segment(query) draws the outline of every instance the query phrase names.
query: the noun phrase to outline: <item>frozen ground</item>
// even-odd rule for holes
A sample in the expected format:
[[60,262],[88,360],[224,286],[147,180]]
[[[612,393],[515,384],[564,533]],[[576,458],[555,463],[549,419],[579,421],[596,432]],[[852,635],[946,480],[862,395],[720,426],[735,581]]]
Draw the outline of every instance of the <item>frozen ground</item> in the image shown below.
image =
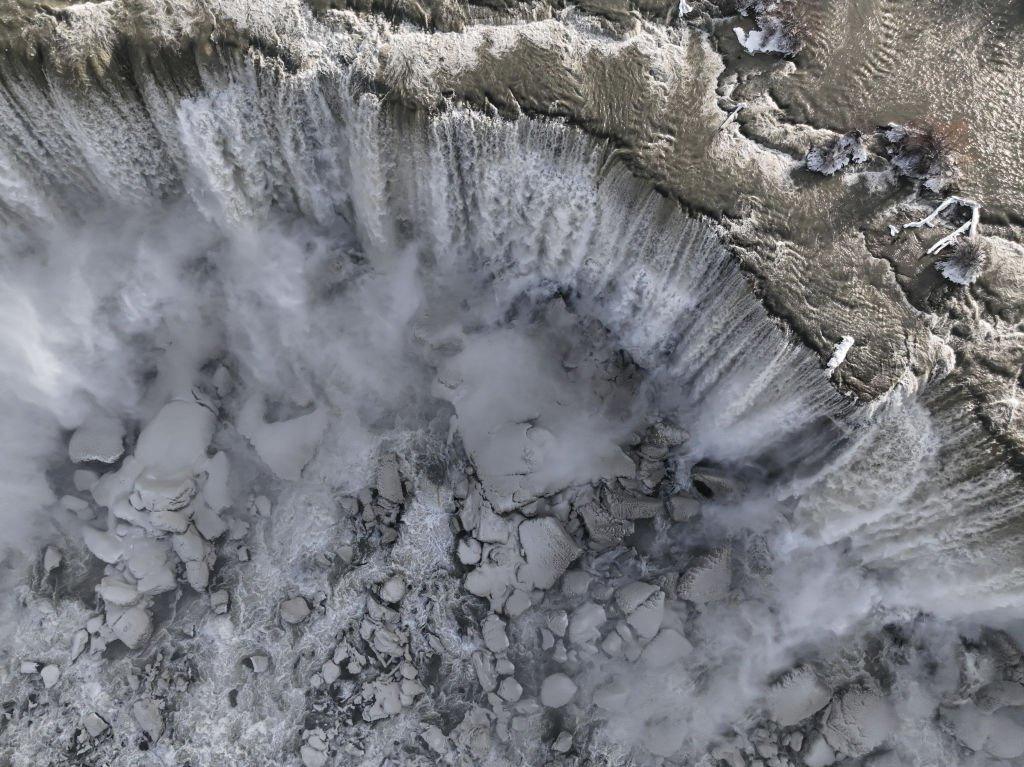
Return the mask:
[[0,765],[685,765],[743,767],[1013,766],[1024,761],[1024,673],[1018,417],[1017,230],[955,186],[970,175],[919,126],[796,124],[758,90],[818,43],[793,1],[563,9],[525,5],[498,10],[444,3],[335,10],[296,4],[9,6],[0,74],[0,523]]

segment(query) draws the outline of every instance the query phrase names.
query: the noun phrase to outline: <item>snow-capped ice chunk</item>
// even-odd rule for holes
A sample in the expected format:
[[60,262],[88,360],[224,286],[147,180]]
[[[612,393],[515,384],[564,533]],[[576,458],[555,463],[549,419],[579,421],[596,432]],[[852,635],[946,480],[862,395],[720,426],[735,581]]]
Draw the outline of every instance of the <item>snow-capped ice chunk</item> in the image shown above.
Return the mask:
[[92,461],[110,464],[115,462],[123,455],[125,431],[120,421],[113,417],[99,413],[89,416],[71,436],[68,449],[71,461],[77,463]]

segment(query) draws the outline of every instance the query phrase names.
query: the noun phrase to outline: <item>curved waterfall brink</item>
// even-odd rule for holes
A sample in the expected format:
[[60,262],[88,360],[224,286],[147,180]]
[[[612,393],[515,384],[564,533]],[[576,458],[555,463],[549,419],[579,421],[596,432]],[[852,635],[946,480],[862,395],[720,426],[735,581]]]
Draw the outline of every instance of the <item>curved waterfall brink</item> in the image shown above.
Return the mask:
[[721,221],[691,215],[629,171],[612,145],[560,120],[482,110],[452,101],[439,110],[414,109],[405,97],[427,70],[404,69],[382,24],[339,12],[323,23],[285,3],[249,20],[285,31],[207,50],[189,37],[202,13],[176,27],[155,12],[141,19],[135,48],[101,5],[80,10],[61,48],[0,64],[0,511],[2,556],[0,764],[347,765],[796,765],[1009,764],[1024,753],[1024,658],[1020,651],[1020,480],[951,381],[908,386],[868,405],[841,394],[832,378],[850,345],[826,364],[768,312],[730,247]]

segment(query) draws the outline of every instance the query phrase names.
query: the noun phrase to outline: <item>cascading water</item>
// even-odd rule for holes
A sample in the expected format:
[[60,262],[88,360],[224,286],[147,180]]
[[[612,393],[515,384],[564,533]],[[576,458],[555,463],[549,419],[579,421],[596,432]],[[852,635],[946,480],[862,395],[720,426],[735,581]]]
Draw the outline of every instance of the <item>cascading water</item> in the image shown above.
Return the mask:
[[1024,732],[1016,706],[982,704],[979,689],[1014,701],[1024,662],[1009,637],[1019,633],[1018,480],[990,451],[978,426],[936,406],[943,390],[903,391],[867,407],[837,393],[827,368],[766,311],[710,220],[689,216],[623,167],[609,145],[559,121],[483,113],[458,105],[428,115],[394,103],[368,85],[366,72],[392,41],[348,18],[349,30],[266,16],[309,39],[303,65],[254,44],[247,52],[119,48],[101,5],[80,7],[67,71],[50,58],[0,67],[0,369],[4,543],[1,764],[771,764],[1007,764]]

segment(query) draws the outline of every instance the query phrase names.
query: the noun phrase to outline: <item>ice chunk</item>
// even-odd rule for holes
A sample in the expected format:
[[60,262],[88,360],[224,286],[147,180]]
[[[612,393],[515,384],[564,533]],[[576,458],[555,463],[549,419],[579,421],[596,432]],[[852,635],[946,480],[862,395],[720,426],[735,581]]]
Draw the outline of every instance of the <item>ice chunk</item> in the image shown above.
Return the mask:
[[83,725],[87,732],[92,738],[96,738],[103,734],[109,728],[109,724],[100,715],[95,712],[91,712],[83,718]]
[[728,549],[720,549],[697,558],[687,569],[680,579],[677,589],[678,598],[693,602],[700,606],[725,598],[729,593],[731,582],[731,557]]
[[87,526],[83,528],[83,540],[87,548],[99,559],[109,564],[117,563],[125,553],[125,547],[123,541],[110,533],[103,532]]
[[572,747],[573,741],[571,733],[563,730],[559,734],[551,746],[552,750],[558,753],[567,753]]
[[135,482],[133,491],[129,497],[133,508],[154,511],[176,511],[184,508],[191,502],[197,491],[196,483],[191,475],[181,475],[174,477],[154,476],[147,473],[140,476]]
[[309,616],[311,611],[308,603],[305,598],[298,596],[280,602],[280,609],[281,617],[286,623],[294,625],[302,622]]
[[661,668],[675,663],[688,655],[693,649],[691,644],[684,636],[674,629],[667,628],[660,631],[648,644],[644,649],[641,658],[644,663],[653,668]]
[[227,455],[223,452],[219,452],[207,460],[203,468],[208,476],[202,486],[202,494],[204,502],[214,511],[219,511],[229,506],[231,502],[228,486],[230,467]]
[[69,442],[69,456],[72,462],[78,463],[92,461],[110,464],[115,462],[124,454],[124,428],[118,419],[102,414],[93,414],[73,433]]
[[372,722],[398,714],[402,710],[401,697],[401,689],[399,684],[394,682],[387,683],[377,682],[370,686],[374,702],[368,707],[363,710],[363,717],[365,721]]
[[568,704],[574,697],[578,688],[571,678],[563,673],[557,673],[547,676],[542,683],[540,694],[540,701],[546,708],[559,708]]
[[221,589],[210,592],[210,603],[212,611],[216,614],[223,614],[227,613],[229,605],[229,594],[225,589]]
[[825,707],[831,698],[831,692],[822,684],[813,670],[805,666],[801,666],[788,672],[770,688],[767,697],[768,717],[783,727],[787,727],[797,724]]
[[850,688],[831,703],[825,717],[823,728],[823,735],[833,749],[853,757],[863,756],[879,746],[888,738],[894,725],[891,707],[880,695],[866,689]]
[[123,642],[127,647],[134,649],[141,645],[149,636],[151,629],[151,620],[149,615],[142,606],[134,606],[112,616],[108,609],[108,622],[115,637]]
[[499,617],[492,614],[485,618],[482,625],[482,634],[485,646],[493,653],[499,653],[503,652],[509,648],[509,640],[505,628],[505,622]]
[[820,734],[811,741],[806,753],[803,757],[806,767],[827,767],[836,761],[836,754]]
[[62,565],[63,557],[61,550],[53,546],[47,546],[44,551],[43,560],[43,568],[45,573],[49,573],[57,569]]
[[206,449],[212,437],[215,421],[213,412],[194,402],[176,400],[165,405],[141,432],[135,449],[134,456],[143,470],[153,477],[170,478],[190,475],[206,454]]
[[386,602],[394,604],[399,602],[404,598],[407,588],[404,580],[398,576],[392,576],[380,587],[380,596]]
[[50,664],[43,667],[39,673],[45,688],[50,689],[56,684],[60,677],[60,670],[58,666]]
[[1024,684],[1012,681],[1001,680],[984,685],[975,695],[975,703],[979,710],[989,713],[1007,706],[1024,706]]
[[152,699],[142,699],[134,702],[132,709],[133,715],[139,726],[152,742],[159,739],[163,732],[164,727],[162,714],[158,702]]
[[511,703],[515,703],[521,698],[523,690],[521,685],[511,676],[503,679],[498,687],[497,694],[503,699]]
[[457,544],[457,554],[461,563],[465,565],[471,565],[479,563],[481,559],[482,548],[480,542],[473,538],[464,538]]
[[999,759],[1010,760],[1017,760],[1024,755],[1024,725],[1005,711],[999,711],[992,716],[988,737],[985,742],[984,749],[988,754]]
[[134,585],[128,583],[118,578],[107,576],[102,579],[96,590],[106,603],[121,606],[128,606],[137,602],[142,597]]
[[281,479],[298,480],[305,465],[315,456],[327,426],[327,413],[322,407],[307,414],[285,421],[265,423],[263,414],[264,404],[259,398],[250,398],[240,412],[237,425],[238,429],[251,443],[262,461]]
[[600,628],[606,620],[606,614],[604,608],[597,604],[590,602],[582,605],[575,609],[571,615],[568,632],[570,641],[574,644],[579,645],[595,641],[600,638]]
[[304,767],[324,767],[327,763],[327,755],[322,751],[314,748],[308,744],[304,744],[300,750],[300,755],[302,763]]
[[552,587],[557,580],[580,555],[582,551],[562,527],[558,520],[552,517],[526,519],[518,528],[520,543],[526,559],[526,564],[520,567],[517,573],[517,578],[523,587],[545,589]]
[[378,495],[385,500],[395,505],[401,504],[404,500],[404,494],[401,477],[399,472],[397,456],[391,452],[382,456],[377,471],[376,484]]

